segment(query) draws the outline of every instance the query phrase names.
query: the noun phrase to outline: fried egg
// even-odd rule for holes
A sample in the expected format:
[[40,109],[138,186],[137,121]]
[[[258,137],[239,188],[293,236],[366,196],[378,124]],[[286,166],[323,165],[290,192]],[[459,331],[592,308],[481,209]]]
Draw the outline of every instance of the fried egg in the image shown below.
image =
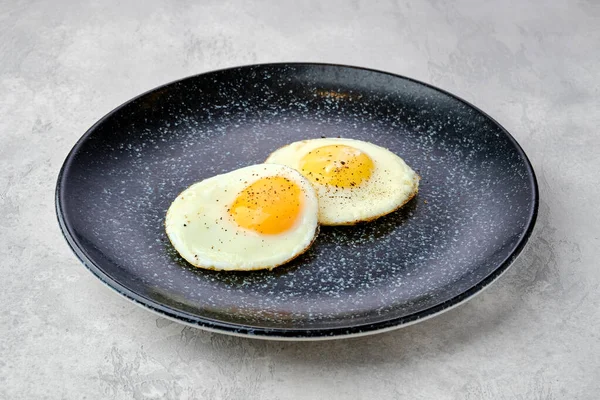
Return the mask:
[[308,180],[295,170],[286,166],[271,164],[260,164],[250,166],[212,177],[192,185],[179,194],[167,211],[165,225],[168,238],[181,256],[191,264],[200,268],[219,270],[246,270],[271,269],[287,262],[301,254],[309,248],[318,233],[318,199],[315,191]]
[[351,139],[335,138],[324,138],[294,142],[281,148],[272,153],[265,162],[286,165],[299,171],[311,182],[316,189],[319,201],[319,223],[325,225],[350,225],[363,221],[369,221],[393,212],[408,202],[418,192],[419,176],[399,156],[384,148],[368,142]]

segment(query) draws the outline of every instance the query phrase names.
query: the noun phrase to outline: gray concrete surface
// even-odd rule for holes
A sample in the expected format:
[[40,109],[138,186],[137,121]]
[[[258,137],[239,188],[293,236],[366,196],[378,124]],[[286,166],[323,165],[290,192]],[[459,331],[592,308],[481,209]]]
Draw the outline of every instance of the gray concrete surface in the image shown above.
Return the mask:
[[[600,2],[594,0],[482,1],[266,1],[1,1],[0,6],[0,399],[386,399],[597,399],[600,395],[600,176]],[[235,65],[271,61],[319,61],[360,65],[403,74],[446,88],[483,108],[513,133],[529,155],[538,174],[542,198],[538,223],[529,247],[508,273],[479,297],[439,317],[391,333],[335,342],[305,343],[266,342],[212,334],[171,323],[133,305],[110,291],[80,265],[62,238],[55,220],[53,201],[55,180],[64,157],[81,134],[103,114],[142,91],[187,75]]]

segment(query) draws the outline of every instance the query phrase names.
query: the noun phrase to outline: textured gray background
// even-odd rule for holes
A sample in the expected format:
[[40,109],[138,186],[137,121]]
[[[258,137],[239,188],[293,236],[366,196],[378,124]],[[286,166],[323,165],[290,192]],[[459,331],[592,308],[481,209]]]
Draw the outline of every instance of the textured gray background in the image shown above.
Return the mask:
[[[202,399],[331,399],[335,398],[486,399],[597,399],[600,391],[600,207],[600,161],[600,2],[595,0],[519,1],[327,1],[284,2],[154,1],[0,1],[0,399]],[[165,82],[209,70],[242,64],[275,61],[319,61],[359,65],[407,75],[452,91],[490,113],[516,137],[530,157],[538,175],[542,199],[537,228],[523,256],[496,284],[468,303],[438,317],[407,328],[375,336],[332,342],[306,343],[264,342],[201,332],[161,319],[115,295],[81,266],[65,244],[55,220],[53,202],[55,179],[65,155],[84,131],[106,112],[137,94]]]

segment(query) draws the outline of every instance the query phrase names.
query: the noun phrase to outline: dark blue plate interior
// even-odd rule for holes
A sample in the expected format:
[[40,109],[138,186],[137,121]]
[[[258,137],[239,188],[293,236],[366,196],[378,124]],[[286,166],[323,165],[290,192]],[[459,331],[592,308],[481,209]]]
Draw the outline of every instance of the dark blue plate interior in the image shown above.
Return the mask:
[[[395,75],[354,67],[314,64],[273,64],[234,68],[195,76],[157,88],[122,105],[94,125],[75,146],[65,162],[57,184],[57,212],[62,229],[73,250],[93,273],[120,293],[156,311],[184,322],[233,333],[302,338],[354,334],[398,326],[441,311],[475,294],[500,274],[521,250],[533,227],[537,209],[537,188],[534,173],[522,149],[502,127],[473,106],[441,90]],[[351,227],[323,228],[314,246],[300,258],[271,272],[232,273],[193,269],[175,253],[163,229],[165,211],[178,193],[196,181],[251,164],[260,163],[275,149],[293,141],[324,136],[356,138],[384,146],[404,158],[422,177],[419,195],[401,210],[372,223]]]

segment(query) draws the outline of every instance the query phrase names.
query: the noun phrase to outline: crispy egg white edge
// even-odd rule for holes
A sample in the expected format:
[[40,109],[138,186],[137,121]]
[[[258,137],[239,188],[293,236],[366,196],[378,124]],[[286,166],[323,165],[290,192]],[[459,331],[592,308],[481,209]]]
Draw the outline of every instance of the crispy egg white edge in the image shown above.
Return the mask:
[[[323,225],[353,225],[357,223],[371,221],[395,211],[407,203],[418,193],[418,189],[420,177],[402,158],[384,147],[360,140],[343,138],[322,138],[304,140],[291,143],[276,150],[270,154],[265,163],[285,164],[295,169],[299,169],[298,161],[307,153],[317,148],[328,145],[348,145],[363,151],[373,160],[375,168],[371,179],[366,183],[362,183],[355,188],[349,189],[334,189],[329,186],[311,182],[315,188],[319,197],[320,208],[319,213],[319,223]],[[365,190],[375,190],[371,186],[377,184],[378,180],[387,181],[392,184],[400,182],[394,180],[394,176],[399,180],[405,178],[409,181],[403,185],[402,194],[395,197],[391,197],[392,201],[381,202],[377,205],[368,204],[369,210],[351,208],[348,201],[335,202],[328,197],[332,189],[346,197],[351,196],[358,189]],[[385,175],[382,166],[382,156],[386,163],[391,163],[393,174]],[[401,176],[397,171],[402,171]],[[329,208],[335,211],[329,212]]]
[[[246,271],[266,269],[272,269],[288,262],[305,252],[313,243],[319,233],[318,214],[318,197],[314,188],[306,178],[297,171],[287,166],[273,163],[274,164],[256,164],[211,177],[191,185],[179,194],[171,204],[166,214],[165,223],[165,230],[170,241],[179,254],[188,262],[195,267],[213,270]],[[247,183],[231,196],[234,200],[243,189],[262,178],[270,176],[283,176],[289,178],[299,185],[305,199],[303,208],[296,224],[291,230],[306,229],[310,234],[303,237],[302,242],[298,243],[292,252],[284,254],[272,254],[261,262],[256,263],[251,260],[235,263],[219,260],[192,252],[180,238],[178,231],[181,227],[181,222],[186,218],[174,214],[177,208],[176,203],[197,190],[209,190],[219,186],[219,181],[226,181],[230,178],[236,179],[247,174]],[[236,225],[237,229],[244,230],[250,235],[261,235],[253,231],[250,231]],[[277,237],[284,237],[287,232],[277,235],[267,235],[277,241]],[[223,209],[225,213],[229,205],[223,202]],[[258,176],[252,176],[252,172],[258,174]],[[194,255],[200,256],[196,259]]]

